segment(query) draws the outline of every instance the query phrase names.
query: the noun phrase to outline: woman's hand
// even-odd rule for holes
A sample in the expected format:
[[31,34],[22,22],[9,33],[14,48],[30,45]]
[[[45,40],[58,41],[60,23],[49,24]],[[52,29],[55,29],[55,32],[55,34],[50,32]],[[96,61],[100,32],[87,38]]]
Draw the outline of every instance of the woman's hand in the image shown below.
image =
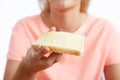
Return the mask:
[[[58,62],[58,61],[61,56],[61,54],[52,52],[48,47],[43,47],[41,48],[37,51],[32,48],[30,49],[29,50],[26,56],[23,60],[23,63],[27,71],[32,72],[30,73],[35,73],[39,71],[43,70],[51,66],[55,63]],[[52,54],[48,56],[49,57],[44,56],[47,54]]]

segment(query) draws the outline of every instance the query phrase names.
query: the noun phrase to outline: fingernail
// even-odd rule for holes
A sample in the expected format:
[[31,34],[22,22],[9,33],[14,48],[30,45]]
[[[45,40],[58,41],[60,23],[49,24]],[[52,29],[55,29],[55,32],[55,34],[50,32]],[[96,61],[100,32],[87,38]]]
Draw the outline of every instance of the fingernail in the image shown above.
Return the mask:
[[55,28],[54,26],[50,28],[50,31],[56,31],[56,26]]

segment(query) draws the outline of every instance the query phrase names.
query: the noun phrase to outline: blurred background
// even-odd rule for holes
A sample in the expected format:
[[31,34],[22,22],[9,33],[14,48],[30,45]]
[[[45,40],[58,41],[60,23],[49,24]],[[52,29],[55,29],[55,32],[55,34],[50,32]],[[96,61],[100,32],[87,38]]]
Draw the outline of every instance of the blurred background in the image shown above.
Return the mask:
[[[37,0],[0,0],[0,80],[3,80],[4,71],[6,63],[6,54],[7,56],[9,41],[10,41],[12,26],[13,28],[15,24],[18,20],[27,16],[31,16],[37,14],[41,13],[40,12],[40,8],[39,8]],[[120,11],[119,6],[120,8],[119,1],[120,0],[92,0],[89,8],[88,13],[92,15],[104,18],[112,22],[113,24],[118,30],[120,33]]]

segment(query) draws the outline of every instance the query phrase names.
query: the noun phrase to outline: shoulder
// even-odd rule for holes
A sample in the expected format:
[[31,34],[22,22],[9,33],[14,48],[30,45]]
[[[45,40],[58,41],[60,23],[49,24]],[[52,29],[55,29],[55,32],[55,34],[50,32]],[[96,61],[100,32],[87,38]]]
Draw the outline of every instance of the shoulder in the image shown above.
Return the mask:
[[113,23],[111,21],[105,18],[96,16],[90,15],[89,15],[91,22],[95,24],[104,25],[111,25]]
[[14,29],[23,29],[30,28],[34,27],[34,29],[36,25],[37,26],[42,23],[42,19],[41,19],[40,15],[34,15],[30,16],[27,16],[22,18],[18,20],[13,28]]
[[114,31],[116,28],[113,23],[109,20],[102,17],[94,16],[90,15],[89,23],[91,28],[94,29],[107,32],[112,31]]
[[41,19],[40,15],[32,15],[34,16],[29,16],[23,17],[23,18],[18,20],[16,24],[20,23],[25,24],[31,24],[36,23],[42,21],[39,19]]
[[93,35],[99,39],[105,40],[103,41],[105,42],[110,42],[115,38],[113,37],[119,34],[119,33],[115,26],[113,25],[111,21],[104,18],[94,16],[90,16],[90,18],[88,22],[88,26],[87,24],[88,27],[86,31],[86,35],[90,36],[94,36]]

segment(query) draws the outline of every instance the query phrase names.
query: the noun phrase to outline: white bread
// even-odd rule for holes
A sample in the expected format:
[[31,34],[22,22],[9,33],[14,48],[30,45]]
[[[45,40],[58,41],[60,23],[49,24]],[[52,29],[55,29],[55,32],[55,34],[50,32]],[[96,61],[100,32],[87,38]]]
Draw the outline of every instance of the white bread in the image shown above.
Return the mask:
[[60,53],[65,53],[79,56],[79,55],[83,54],[84,48],[84,44],[85,36],[81,36],[76,34],[65,32],[59,32],[51,31],[53,32],[48,32],[39,37],[32,45],[33,48],[37,50],[41,48],[41,46],[46,46],[50,48],[53,52]]

